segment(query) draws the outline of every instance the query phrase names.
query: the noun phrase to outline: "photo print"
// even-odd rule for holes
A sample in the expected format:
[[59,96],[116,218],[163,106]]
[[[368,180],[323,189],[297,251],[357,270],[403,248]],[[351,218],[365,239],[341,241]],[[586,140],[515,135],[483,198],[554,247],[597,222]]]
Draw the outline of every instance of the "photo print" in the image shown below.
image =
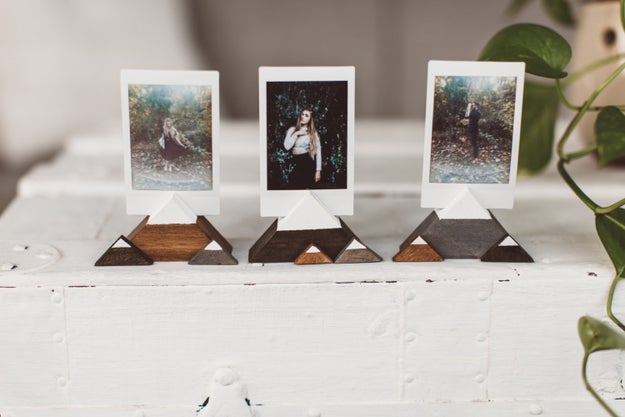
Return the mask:
[[267,82],[267,186],[269,190],[336,189],[347,189],[347,81],[311,81],[281,82]]
[[285,216],[303,195],[310,191],[334,214],[350,214],[353,210],[353,89],[354,67],[322,67],[312,68],[302,67],[298,68],[261,68],[259,72],[260,81],[261,165],[261,215],[272,216]]
[[124,131],[126,142],[126,177],[129,214],[152,214],[162,206],[162,202],[170,199],[174,193],[189,205],[196,214],[216,214],[218,210],[216,152],[216,141],[219,125],[218,108],[219,104],[218,73],[205,71],[152,71],[124,70],[122,74],[122,100]]
[[513,203],[513,193],[516,180],[524,74],[524,63],[474,62],[455,62],[433,61],[429,63],[425,137],[422,206],[427,207],[443,208],[462,190],[468,188],[485,208],[511,208]]

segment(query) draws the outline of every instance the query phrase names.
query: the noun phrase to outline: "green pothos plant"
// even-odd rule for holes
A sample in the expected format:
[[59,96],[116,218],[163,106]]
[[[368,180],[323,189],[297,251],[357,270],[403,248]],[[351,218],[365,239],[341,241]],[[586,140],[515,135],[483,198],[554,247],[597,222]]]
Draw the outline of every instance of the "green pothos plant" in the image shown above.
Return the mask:
[[[564,87],[586,74],[603,66],[622,60],[625,56],[618,55],[593,63],[571,75],[564,71],[571,60],[571,47],[565,39],[552,29],[537,24],[515,24],[500,31],[490,40],[481,52],[480,60],[491,61],[523,61],[526,65],[526,72],[551,81],[542,84],[534,82],[526,83],[522,129],[521,148],[534,154],[547,153],[541,160],[527,163],[530,156],[521,154],[520,159],[524,161],[525,170],[531,172],[539,170],[550,158],[553,145],[549,133],[553,134],[557,109],[560,102],[573,111],[574,115],[556,144],[557,168],[563,180],[580,200],[594,213],[597,233],[615,268],[615,275],[609,291],[606,307],[608,317],[618,329],[588,316],[580,318],[578,325],[579,336],[585,351],[582,367],[582,375],[587,389],[611,416],[618,416],[593,388],[588,381],[586,372],[589,356],[596,351],[616,349],[625,351],[625,326],[613,312],[614,293],[619,283],[625,276],[625,208],[625,198],[607,206],[601,206],[592,199],[569,172],[568,166],[576,160],[596,154],[600,166],[625,156],[625,105],[597,106],[592,103],[625,69],[625,64],[620,65],[592,92],[584,103],[576,104],[568,102],[564,92]],[[569,150],[567,145],[570,137],[583,117],[590,112],[598,112],[595,128],[595,141],[582,149]],[[625,30],[625,0],[620,0],[621,24]],[[517,0],[514,4],[522,4],[528,0]]]
[[[586,315],[579,320],[578,331],[585,352],[582,365],[582,376],[587,389],[611,416],[618,416],[593,388],[587,378],[587,363],[591,354],[598,351],[616,349],[625,351],[625,326],[613,311],[614,294],[619,283],[625,276],[625,208],[625,198],[607,206],[602,206],[595,202],[569,173],[568,166],[576,160],[593,155],[597,155],[600,166],[625,157],[625,105],[595,106],[594,101],[625,69],[625,64],[620,65],[592,92],[584,103],[576,104],[568,102],[564,92],[564,87],[586,74],[601,67],[622,60],[625,56],[621,54],[595,62],[572,74],[564,72],[571,59],[571,47],[564,38],[550,28],[534,24],[516,24],[503,29],[490,40],[481,52],[480,59],[487,61],[522,61],[526,63],[526,72],[552,81],[546,85],[532,82],[526,84],[522,130],[521,148],[533,153],[547,155],[537,161],[522,153],[520,159],[525,161],[524,170],[531,172],[539,170],[551,156],[550,151],[553,145],[548,134],[553,131],[557,109],[559,102],[574,111],[574,115],[556,144],[557,168],[563,180],[580,200],[594,213],[597,233],[615,268],[615,275],[610,288],[606,304],[607,316],[618,329]],[[594,129],[596,138],[593,143],[581,149],[569,150],[567,146],[570,137],[583,117],[590,112],[598,112]],[[625,0],[620,0],[620,13],[622,25],[625,30]],[[514,3],[522,4],[522,0]]]

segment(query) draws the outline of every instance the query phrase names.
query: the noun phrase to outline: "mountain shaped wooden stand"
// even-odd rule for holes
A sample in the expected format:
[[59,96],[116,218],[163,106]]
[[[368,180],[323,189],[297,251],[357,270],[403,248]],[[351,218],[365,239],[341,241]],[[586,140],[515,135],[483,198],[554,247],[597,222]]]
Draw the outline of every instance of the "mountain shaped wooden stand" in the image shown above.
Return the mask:
[[286,217],[276,220],[263,234],[249,250],[249,263],[256,263],[292,262],[298,264],[349,263],[380,262],[382,258],[362,243],[359,239],[340,218],[333,216],[327,209],[310,191]]
[[479,259],[485,262],[533,262],[532,257],[512,238],[495,218],[490,211],[482,208],[468,190],[453,205],[446,209],[432,212],[404,241],[400,246],[400,250],[392,259],[396,262],[414,262],[441,261],[445,259]]
[[175,197],[155,215],[146,217],[127,237],[121,235],[96,262],[94,266],[148,265],[154,262],[187,262],[194,265],[235,265],[239,262],[232,256],[232,246],[204,216],[197,216],[181,201]]

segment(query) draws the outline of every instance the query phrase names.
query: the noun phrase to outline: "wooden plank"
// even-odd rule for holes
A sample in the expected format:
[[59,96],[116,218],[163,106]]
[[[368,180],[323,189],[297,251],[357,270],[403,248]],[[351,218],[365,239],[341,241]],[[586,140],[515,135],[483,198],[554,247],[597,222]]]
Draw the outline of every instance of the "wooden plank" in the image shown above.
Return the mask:
[[[286,403],[279,405],[251,405],[255,416],[290,417],[296,416],[343,417],[347,416],[370,417],[412,417],[416,416],[437,417],[441,416],[454,417],[476,416],[485,417],[525,417],[542,415],[552,417],[582,417],[607,415],[597,402],[590,398],[582,399],[537,400],[529,401],[518,400],[477,402],[424,402],[387,404],[377,403],[355,404],[296,404]],[[87,415],[91,417],[113,417],[118,416],[141,417],[196,417],[196,406],[177,405],[163,406],[140,405],[126,406],[111,405],[107,406],[82,407],[76,406],[58,408],[18,407],[3,408],[3,417],[83,417]],[[625,401],[608,400],[609,405],[621,415],[625,412]]]
[[490,397],[488,388],[491,377],[489,373],[489,341],[491,282],[487,280],[474,280],[457,282],[437,281],[405,285],[405,332],[402,336],[404,371],[403,379],[406,401],[487,401]]
[[64,316],[65,300],[62,288],[0,288],[0,335],[0,379],[0,413],[5,417],[4,408],[14,406],[62,406],[68,404],[68,391],[71,380],[67,361],[68,347]]
[[[604,304],[609,281],[608,277],[596,277],[582,270],[585,279],[558,280],[546,279],[539,284],[518,280],[507,282],[495,283],[492,301],[492,322],[490,334],[490,373],[492,380],[498,382],[489,384],[489,395],[496,399],[509,398],[523,399],[530,398],[583,398],[588,397],[581,378],[581,364],[583,349],[577,334],[577,319],[587,314],[600,318],[604,317]],[[621,366],[619,362],[594,363],[591,375],[593,379],[605,372],[609,372],[610,367]],[[613,386],[619,383],[620,377],[615,377],[608,383]]]
[[261,404],[334,402],[400,401],[398,349],[397,336],[390,329],[400,322],[399,311],[394,306],[401,301],[401,290],[397,284],[322,284],[315,285],[139,287],[68,288],[67,314],[68,338],[71,347],[70,364],[72,371],[72,403],[88,406],[107,404],[197,404],[206,398],[208,386],[216,368],[232,366],[247,384],[250,400]]

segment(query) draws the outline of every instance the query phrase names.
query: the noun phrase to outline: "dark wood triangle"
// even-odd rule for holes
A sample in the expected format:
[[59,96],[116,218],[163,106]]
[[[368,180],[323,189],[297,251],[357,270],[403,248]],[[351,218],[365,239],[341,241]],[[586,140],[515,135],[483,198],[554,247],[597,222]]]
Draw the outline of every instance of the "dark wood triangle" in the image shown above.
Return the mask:
[[[345,247],[339,254],[336,258],[334,262],[337,263],[362,263],[379,262],[383,260],[379,255],[359,241],[353,238]],[[353,242],[357,242],[366,248],[352,249],[348,249]]]
[[[95,263],[95,266],[113,266],[136,265],[149,265],[153,264],[153,260],[129,240],[123,236],[120,236]],[[121,241],[127,245],[127,247],[114,247]]]

